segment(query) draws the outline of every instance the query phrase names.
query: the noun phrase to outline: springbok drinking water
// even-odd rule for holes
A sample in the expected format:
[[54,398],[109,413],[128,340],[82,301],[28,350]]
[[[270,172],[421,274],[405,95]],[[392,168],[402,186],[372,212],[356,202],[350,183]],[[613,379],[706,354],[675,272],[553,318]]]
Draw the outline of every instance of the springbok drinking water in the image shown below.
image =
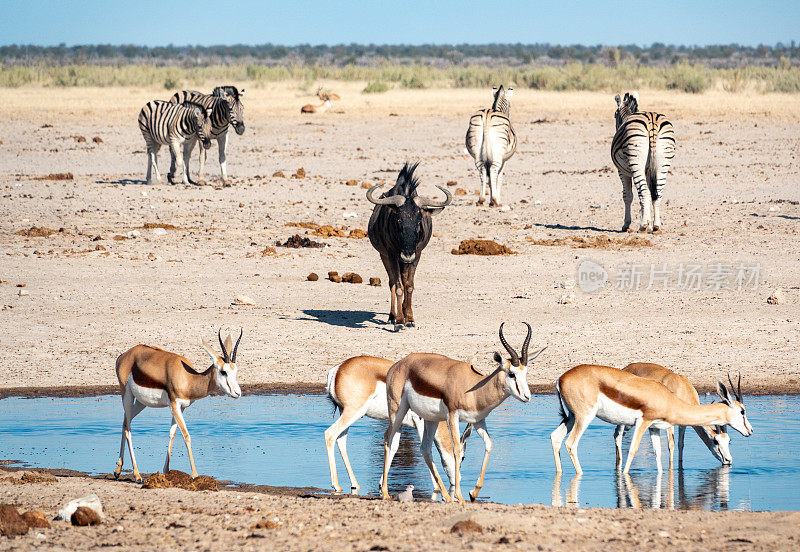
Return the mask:
[[236,357],[242,331],[233,348],[232,354],[228,353],[232,343],[230,333],[223,344],[220,331],[218,337],[223,356],[218,356],[206,342],[202,342],[203,348],[211,358],[213,364],[203,372],[195,371],[190,361],[183,356],[146,345],[136,345],[121,355],[116,361],[116,371],[121,391],[124,411],[120,454],[114,474],[118,479],[122,468],[126,440],[128,445],[136,482],[142,481],[136,462],[131,439],[130,421],[146,407],[171,407],[172,417],[168,450],[163,472],[168,473],[174,435],[179,426],[187,447],[193,477],[197,477],[191,446],[191,439],[183,417],[183,411],[192,403],[218,390],[234,398],[238,398],[242,395],[237,379]]

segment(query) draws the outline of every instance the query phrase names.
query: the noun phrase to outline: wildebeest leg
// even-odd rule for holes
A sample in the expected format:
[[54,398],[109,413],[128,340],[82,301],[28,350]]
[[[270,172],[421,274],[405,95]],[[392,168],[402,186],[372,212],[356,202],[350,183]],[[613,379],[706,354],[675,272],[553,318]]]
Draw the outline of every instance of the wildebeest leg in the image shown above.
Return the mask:
[[398,312],[398,299],[397,290],[400,286],[399,277],[399,267],[396,259],[392,259],[387,255],[381,254],[381,259],[387,272],[391,297],[391,304],[388,322],[390,324],[397,324]]
[[412,309],[412,295],[414,287],[414,278],[416,267],[416,263],[411,264],[402,264],[401,274],[404,296],[402,307],[402,313],[406,327],[415,327]]

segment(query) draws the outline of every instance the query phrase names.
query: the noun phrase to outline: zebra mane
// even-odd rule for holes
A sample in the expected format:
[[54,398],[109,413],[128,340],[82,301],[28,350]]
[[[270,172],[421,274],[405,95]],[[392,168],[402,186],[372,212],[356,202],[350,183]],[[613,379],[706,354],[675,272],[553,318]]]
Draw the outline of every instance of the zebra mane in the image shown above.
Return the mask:
[[419,179],[414,173],[420,163],[419,161],[412,163],[407,161],[404,165],[399,174],[396,182],[392,189],[386,194],[387,196],[398,195],[402,195],[409,198],[417,196],[417,189],[419,185]]
[[498,111],[507,114],[509,113],[510,103],[506,96],[506,92],[502,84],[497,88],[495,93],[492,108],[493,111]]
[[231,95],[237,102],[239,99],[239,93],[237,88],[233,86],[219,86],[215,87],[212,93],[213,96],[220,97],[224,98],[227,95]]
[[179,104],[188,108],[193,109],[199,109],[201,115],[205,115],[207,107],[195,101],[187,100]]

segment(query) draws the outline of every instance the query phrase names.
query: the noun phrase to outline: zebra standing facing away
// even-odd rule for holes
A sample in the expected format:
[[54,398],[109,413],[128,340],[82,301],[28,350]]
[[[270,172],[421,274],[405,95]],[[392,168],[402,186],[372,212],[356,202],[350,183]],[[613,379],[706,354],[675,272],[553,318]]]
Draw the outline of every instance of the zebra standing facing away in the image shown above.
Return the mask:
[[501,84],[500,88],[494,87],[492,91],[493,103],[491,108],[481,109],[470,118],[468,130],[466,136],[466,147],[473,158],[481,180],[481,192],[478,204],[483,204],[485,200],[487,181],[490,189],[490,205],[501,206],[500,195],[502,180],[502,172],[506,161],[516,152],[517,138],[510,121],[510,99],[513,95],[513,87],[506,91]]
[[147,146],[148,161],[147,184],[156,184],[151,175],[155,171],[155,179],[160,183],[161,179],[157,164],[157,155],[162,145],[169,145],[172,166],[177,165],[179,175],[175,175],[177,179],[173,179],[174,170],[169,176],[170,184],[182,183],[185,178],[189,181],[187,168],[181,155],[181,147],[188,141],[200,140],[204,149],[211,148],[210,134],[211,130],[211,111],[200,105],[191,103],[177,104],[157,100],[148,102],[142,109],[138,117],[138,124]]
[[[239,90],[233,86],[217,86],[210,96],[197,91],[185,90],[175,93],[170,100],[171,103],[193,102],[212,109],[211,119],[212,123],[211,139],[217,141],[219,153],[219,160],[223,182],[228,183],[226,159],[227,149],[227,134],[228,128],[231,124],[238,135],[242,135],[245,130],[242,97],[245,89]],[[201,181],[207,154],[205,150],[201,148],[200,153],[199,167],[197,180]],[[188,160],[194,147],[194,142],[185,144],[186,150],[184,156],[188,167]]]
[[611,148],[611,155],[623,184],[623,198],[625,205],[625,216],[622,231],[630,231],[632,195],[632,184],[636,186],[640,201],[641,215],[639,231],[646,231],[651,223],[650,205],[652,200],[653,214],[652,226],[654,231],[659,231],[661,227],[660,208],[663,188],[675,151],[675,142],[673,125],[664,115],[653,112],[638,112],[639,92],[625,93],[624,98],[617,94],[615,98],[618,107],[615,113],[616,129]]

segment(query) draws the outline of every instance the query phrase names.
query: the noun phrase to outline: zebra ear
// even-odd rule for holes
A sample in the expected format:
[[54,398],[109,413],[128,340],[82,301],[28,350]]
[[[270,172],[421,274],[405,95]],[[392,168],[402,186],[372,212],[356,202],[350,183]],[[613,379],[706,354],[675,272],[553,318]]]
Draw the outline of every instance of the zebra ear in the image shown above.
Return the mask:
[[242,90],[238,90],[240,91],[238,92],[240,97],[244,95],[245,90],[244,89],[240,89]]
[[514,89],[512,88],[508,88],[505,93],[505,97],[508,99],[511,99],[513,95],[514,91]]
[[637,105],[639,102],[639,95],[638,91],[633,90],[630,94],[633,99],[637,102]]
[[492,98],[494,98],[496,96],[498,88],[496,86],[492,88]]
[[213,111],[212,108],[207,108],[206,107],[205,112],[206,117],[210,118],[212,114]]
[[622,106],[621,105],[621,99],[620,94],[616,94],[615,96],[615,100],[618,107]]

